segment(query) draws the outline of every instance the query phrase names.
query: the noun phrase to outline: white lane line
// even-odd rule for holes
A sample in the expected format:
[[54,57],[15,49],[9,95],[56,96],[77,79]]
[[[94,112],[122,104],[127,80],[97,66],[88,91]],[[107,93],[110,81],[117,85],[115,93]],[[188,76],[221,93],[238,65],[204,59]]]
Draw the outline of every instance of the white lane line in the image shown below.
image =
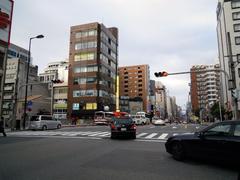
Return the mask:
[[150,129],[155,128],[155,126],[151,126],[153,127],[150,127]]
[[157,135],[159,133],[153,133],[145,137],[146,139],[150,139]]
[[108,132],[107,133],[100,135],[97,136],[101,137],[106,137],[110,135],[110,133]]
[[157,138],[159,139],[165,139],[168,135],[168,133],[164,133]]
[[180,133],[174,133],[173,136],[175,136],[179,134]]
[[91,137],[96,136],[102,135],[110,132],[100,132],[98,133],[94,133],[89,135],[87,135]]
[[137,138],[141,137],[145,135],[147,135],[147,133],[141,133],[136,136]]
[[175,129],[178,127],[174,126],[171,128]]

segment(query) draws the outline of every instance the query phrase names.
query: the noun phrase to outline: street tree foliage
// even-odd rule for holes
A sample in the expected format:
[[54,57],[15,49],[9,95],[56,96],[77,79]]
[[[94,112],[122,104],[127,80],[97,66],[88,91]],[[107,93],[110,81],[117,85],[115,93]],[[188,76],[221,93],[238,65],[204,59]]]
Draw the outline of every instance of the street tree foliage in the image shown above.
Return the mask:
[[[210,109],[211,114],[213,117],[214,118],[220,119],[220,112],[219,103],[217,102],[215,103],[214,103],[212,107]],[[224,117],[225,111],[224,107],[221,106],[221,111],[222,117]]]

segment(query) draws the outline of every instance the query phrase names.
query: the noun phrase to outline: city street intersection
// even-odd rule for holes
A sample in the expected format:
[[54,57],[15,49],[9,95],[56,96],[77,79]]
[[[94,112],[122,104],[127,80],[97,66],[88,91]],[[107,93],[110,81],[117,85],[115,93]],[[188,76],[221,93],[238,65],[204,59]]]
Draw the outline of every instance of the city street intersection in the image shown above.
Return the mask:
[[189,179],[194,180],[202,179],[207,180],[237,180],[237,172],[231,168],[202,161],[196,160],[187,160],[183,162],[179,162],[173,159],[165,150],[164,143],[168,137],[174,134],[191,133],[203,127],[200,125],[181,125],[173,124],[165,126],[156,126],[150,125],[142,126],[138,126],[136,140],[128,139],[118,139],[114,140],[110,139],[109,127],[105,126],[67,127],[58,130],[40,131],[26,131],[8,132],[8,138],[0,137],[0,179],[6,180],[11,179],[29,180],[34,179],[115,179],[133,179],[140,180],[144,179],[183,180]]

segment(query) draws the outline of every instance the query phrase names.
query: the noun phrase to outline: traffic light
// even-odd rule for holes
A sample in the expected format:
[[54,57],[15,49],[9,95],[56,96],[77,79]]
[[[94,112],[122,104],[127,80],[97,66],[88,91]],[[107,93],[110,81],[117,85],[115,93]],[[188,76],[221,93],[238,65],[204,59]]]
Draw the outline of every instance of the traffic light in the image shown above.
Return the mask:
[[165,71],[161,71],[163,72],[156,72],[153,74],[157,77],[164,77],[168,76],[168,73]]
[[54,80],[52,80],[52,83],[57,84],[65,82],[58,79]]

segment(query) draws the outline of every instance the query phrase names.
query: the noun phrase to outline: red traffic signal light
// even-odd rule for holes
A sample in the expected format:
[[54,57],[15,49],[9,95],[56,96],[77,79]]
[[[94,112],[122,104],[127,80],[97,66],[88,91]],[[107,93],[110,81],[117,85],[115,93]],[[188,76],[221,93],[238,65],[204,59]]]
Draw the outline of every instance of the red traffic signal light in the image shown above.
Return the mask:
[[57,84],[65,82],[58,79],[54,80],[52,80],[52,83]]
[[163,72],[156,72],[153,74],[157,77],[164,77],[168,76],[168,73],[165,71],[161,71]]

